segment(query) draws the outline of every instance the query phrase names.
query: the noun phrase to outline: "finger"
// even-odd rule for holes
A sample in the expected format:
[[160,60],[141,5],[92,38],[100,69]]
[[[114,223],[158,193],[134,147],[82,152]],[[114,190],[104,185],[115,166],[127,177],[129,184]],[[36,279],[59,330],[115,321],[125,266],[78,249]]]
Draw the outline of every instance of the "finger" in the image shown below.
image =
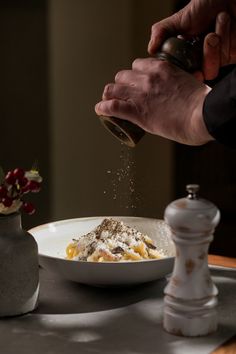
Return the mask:
[[157,51],[166,38],[170,37],[170,36],[178,34],[180,31],[180,21],[181,17],[179,12],[153,25],[151,31],[151,37],[148,46],[148,50],[149,54],[154,55]]
[[136,122],[137,120],[138,112],[137,108],[133,100],[125,101],[116,99],[112,99],[110,100],[102,101],[97,104],[96,103],[95,110],[96,114],[100,116],[100,115],[109,116],[115,116],[115,117],[128,120],[132,122]]
[[226,12],[223,12],[219,13],[216,19],[216,27],[215,32],[220,36],[221,40],[221,66],[226,65],[230,60],[230,26],[231,24],[230,17]]
[[104,89],[103,96],[103,100],[118,99],[125,100],[129,100],[133,95],[133,97],[138,95],[138,91],[133,87],[125,85],[110,83],[112,84],[107,84]]
[[144,74],[131,70],[123,70],[119,72],[118,72],[115,77],[115,81],[116,83],[128,85],[134,87],[138,86],[140,81],[142,81],[144,77]]
[[151,55],[157,54],[156,53],[161,45],[165,40],[168,36],[169,31],[160,23],[161,24],[157,24],[152,27],[152,31],[150,40],[148,44],[148,53]]
[[221,61],[221,43],[220,38],[217,34],[213,33],[209,33],[205,38],[204,40],[203,51],[203,71],[205,80],[211,80],[215,79],[218,75]]
[[163,72],[166,70],[167,70],[168,65],[167,61],[159,60],[156,58],[146,58],[144,59],[135,59],[133,63],[132,64],[132,69],[136,72],[150,73],[154,73]]

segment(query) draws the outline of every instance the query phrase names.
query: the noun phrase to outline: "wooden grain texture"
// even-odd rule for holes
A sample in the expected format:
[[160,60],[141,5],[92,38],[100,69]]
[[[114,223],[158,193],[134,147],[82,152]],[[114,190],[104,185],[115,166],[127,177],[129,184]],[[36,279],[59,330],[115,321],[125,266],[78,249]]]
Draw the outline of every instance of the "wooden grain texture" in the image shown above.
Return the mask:
[[224,343],[210,354],[235,354],[236,352],[236,335],[229,340]]
[[208,263],[211,265],[221,266],[225,267],[236,268],[236,258],[227,257],[216,255],[209,255],[208,258]]

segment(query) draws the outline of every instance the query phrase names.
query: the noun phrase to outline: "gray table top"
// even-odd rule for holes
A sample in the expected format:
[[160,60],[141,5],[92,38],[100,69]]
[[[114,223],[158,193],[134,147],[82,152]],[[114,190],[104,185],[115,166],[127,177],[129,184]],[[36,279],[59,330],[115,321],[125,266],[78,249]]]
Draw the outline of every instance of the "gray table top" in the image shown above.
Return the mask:
[[167,285],[165,279],[148,284],[127,288],[108,289],[91,287],[62,280],[40,268],[41,285],[40,290],[39,306],[32,314],[0,320],[0,353],[5,354],[40,354],[91,353],[116,354],[120,353],[129,354],[194,354],[209,353],[226,340],[236,333],[236,271],[219,269],[212,270],[213,280],[219,290],[219,328],[217,332],[206,337],[194,338],[185,338],[172,335],[165,332],[162,327],[163,288]]

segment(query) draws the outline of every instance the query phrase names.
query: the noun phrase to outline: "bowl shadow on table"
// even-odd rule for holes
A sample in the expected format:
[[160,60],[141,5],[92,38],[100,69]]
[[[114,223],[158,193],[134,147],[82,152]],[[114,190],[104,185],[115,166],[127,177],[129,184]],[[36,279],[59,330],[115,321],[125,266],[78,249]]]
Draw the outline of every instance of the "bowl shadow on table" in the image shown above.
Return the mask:
[[164,278],[151,282],[137,285],[121,287],[98,287],[75,283],[75,282],[64,280],[41,269],[40,272],[40,288],[39,307],[33,312],[37,314],[75,314],[91,312],[95,312],[114,309],[130,305],[152,297],[163,297],[163,290],[168,281]]
[[[39,307],[33,312],[37,314],[78,314],[116,309],[137,303],[144,300],[151,299],[159,299],[163,302],[164,293],[164,289],[170,279],[170,275],[156,281],[125,287],[96,287],[77,283],[65,280],[42,269],[40,271],[40,288]],[[227,289],[228,283],[225,284],[224,279],[217,285],[219,292],[219,307],[221,303],[221,297],[223,296],[228,303],[227,297],[233,292],[224,290]],[[219,280],[222,274],[226,274],[224,270],[216,270],[212,269],[211,271],[212,275],[217,274]],[[228,272],[229,276],[233,273]]]

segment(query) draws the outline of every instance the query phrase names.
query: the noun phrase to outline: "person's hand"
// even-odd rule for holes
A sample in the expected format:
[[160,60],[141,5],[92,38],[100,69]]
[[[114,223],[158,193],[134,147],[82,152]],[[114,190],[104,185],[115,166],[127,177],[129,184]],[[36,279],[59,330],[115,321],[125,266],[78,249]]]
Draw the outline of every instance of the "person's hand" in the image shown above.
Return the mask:
[[152,58],[146,58],[144,59],[136,59],[133,63],[132,70],[125,70],[118,72],[115,78],[115,83],[108,84],[104,89],[103,100],[95,106],[95,110],[98,115],[113,116],[130,121],[139,126],[148,132],[154,134],[182,143],[192,145],[201,145],[213,139],[209,134],[203,121],[202,110],[204,100],[211,88],[198,81],[191,75],[169,63]]
[[[188,5],[178,12],[171,16],[153,25],[151,37],[148,47],[149,54],[155,54],[165,39],[171,36],[181,35],[185,38],[189,38],[204,35],[203,55],[202,78],[206,80],[213,80],[218,74],[219,68],[224,65],[236,63],[236,2],[233,0],[192,0]],[[215,26],[212,33],[212,25]]]

